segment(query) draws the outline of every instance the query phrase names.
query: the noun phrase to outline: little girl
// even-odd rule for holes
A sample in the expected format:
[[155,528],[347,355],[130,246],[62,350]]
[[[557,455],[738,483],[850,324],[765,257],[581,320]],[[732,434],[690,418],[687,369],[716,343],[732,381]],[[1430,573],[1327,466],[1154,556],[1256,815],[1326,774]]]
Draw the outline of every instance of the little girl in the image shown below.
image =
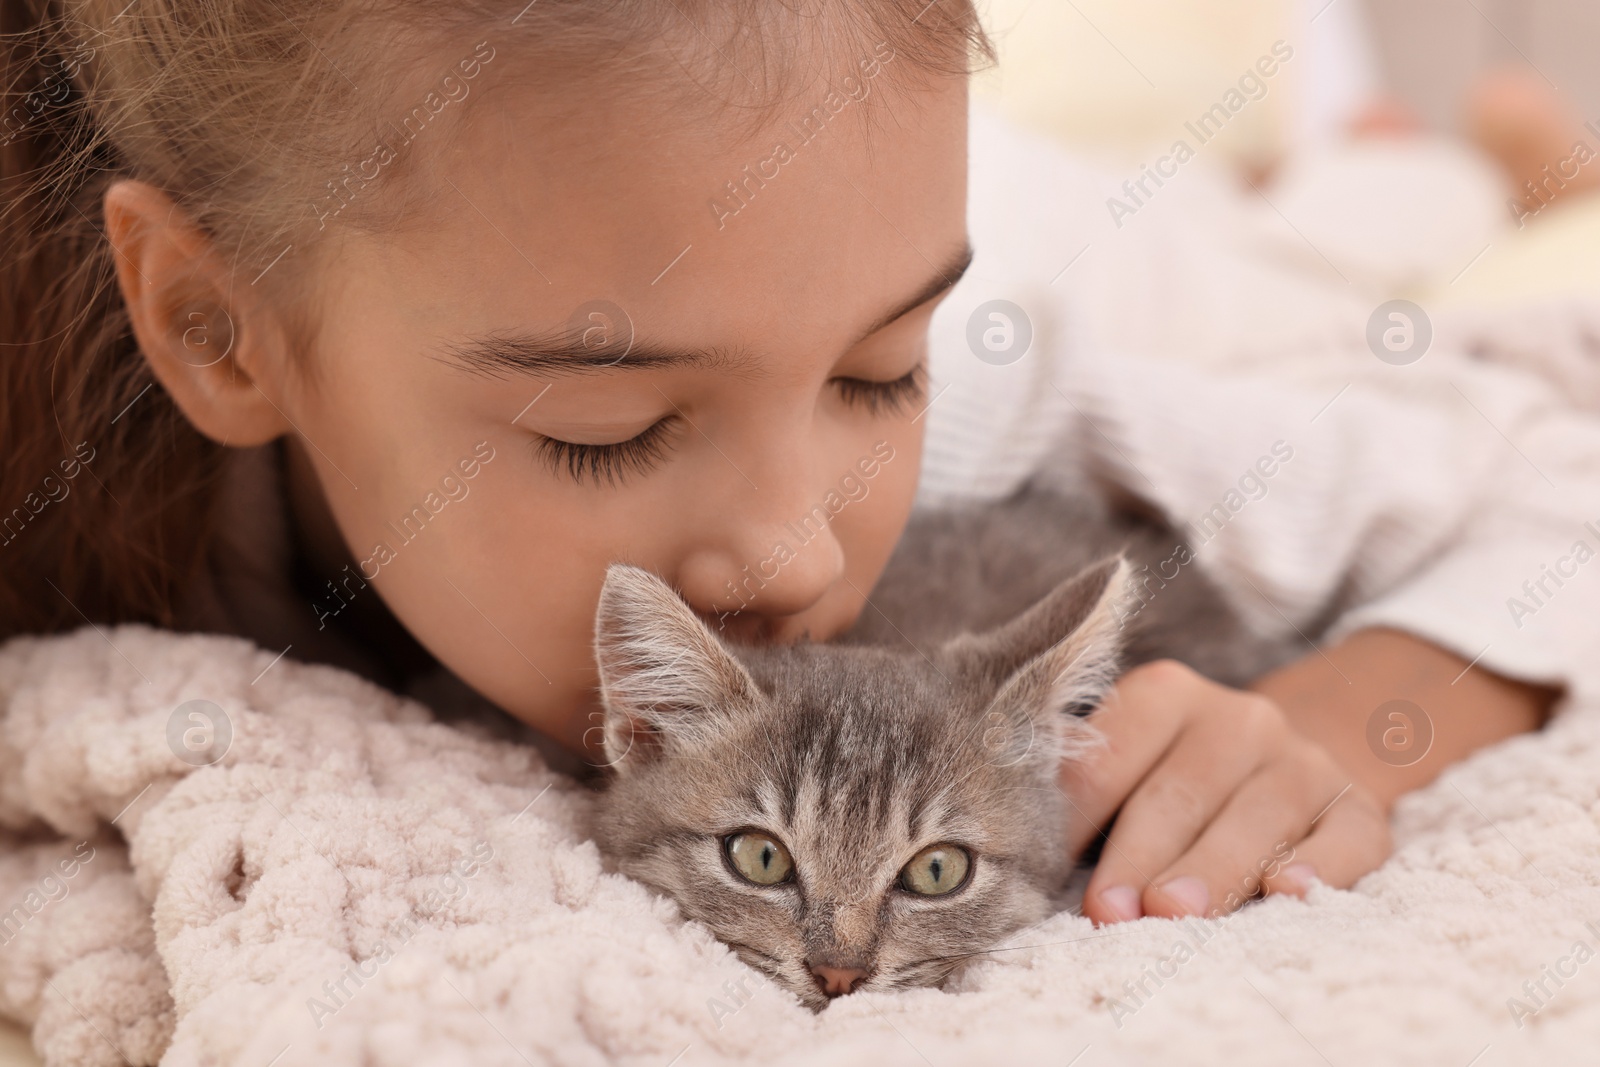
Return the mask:
[[[513,2],[183,0],[169,5],[2,0],[7,46],[3,148],[3,526],[0,620],[5,635],[132,620],[237,633],[289,655],[341,664],[402,689],[437,666],[575,754],[596,754],[592,619],[605,566],[622,559],[660,573],[732,640],[827,640],[858,617],[923,485],[954,485],[953,469],[1031,428],[988,415],[1014,367],[1053,369],[1063,399],[1108,360],[1045,328],[997,356],[982,331],[1021,325],[986,305],[954,322],[935,315],[952,288],[975,294],[1006,269],[988,207],[1014,194],[991,180],[968,191],[966,72],[989,49],[969,3],[960,0]],[[1356,631],[1240,693],[1169,662],[1128,672],[1097,716],[1110,747],[1061,781],[1082,816],[1077,852],[1116,819],[1084,904],[1097,921],[1222,912],[1254,894],[1349,886],[1388,854],[1387,807],[1475,748],[1542,723],[1555,691],[1499,676],[1464,652],[1377,624]],[[1386,541],[1339,542],[1308,512],[1281,527],[1325,594],[1290,610],[1303,625],[1333,619]],[[1091,490],[1165,506],[1156,484],[1092,460],[1097,426],[1073,414],[1039,464],[1079,470]],[[1403,768],[1376,757],[1365,739],[1372,710],[1396,698],[1436,710],[1431,750]],[[1209,384],[1185,401],[1279,461],[1271,395]],[[1201,435],[1172,442],[1192,489],[1222,499],[1256,469]],[[1335,491],[1382,475],[1302,446],[1300,493],[1336,510]],[[1439,540],[1457,520],[1418,512],[1399,485],[1360,504],[1370,528],[1401,518]],[[989,490],[1029,472],[998,461],[968,480]],[[1368,411],[1354,396],[1319,416],[1318,432]]]

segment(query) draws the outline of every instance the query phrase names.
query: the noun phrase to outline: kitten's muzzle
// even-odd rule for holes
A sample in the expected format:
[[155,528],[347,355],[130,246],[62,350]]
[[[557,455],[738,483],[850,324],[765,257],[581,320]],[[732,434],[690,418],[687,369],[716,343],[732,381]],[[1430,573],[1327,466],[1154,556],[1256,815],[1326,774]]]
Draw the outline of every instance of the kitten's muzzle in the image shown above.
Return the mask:
[[846,995],[852,992],[869,977],[869,972],[865,969],[853,967],[837,967],[816,963],[808,963],[815,982],[825,995],[830,998]]

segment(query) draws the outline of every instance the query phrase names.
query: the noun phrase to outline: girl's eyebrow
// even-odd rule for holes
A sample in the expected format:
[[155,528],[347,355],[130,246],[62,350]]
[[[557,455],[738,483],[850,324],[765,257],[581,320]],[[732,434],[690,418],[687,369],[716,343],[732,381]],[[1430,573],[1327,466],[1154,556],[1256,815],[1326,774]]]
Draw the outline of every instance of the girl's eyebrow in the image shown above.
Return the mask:
[[948,260],[943,268],[936,268],[935,274],[916,294],[873,322],[857,339],[857,343],[953,288],[970,267],[974,257],[974,251],[969,240]]
[[722,349],[671,349],[640,342],[591,347],[569,336],[555,337],[525,333],[505,332],[448,344],[442,354],[431,357],[468,371],[498,378],[508,373],[550,376],[591,373],[619,368],[687,367],[749,373],[758,364],[752,353]]
[[[569,335],[559,337],[529,333],[503,332],[446,344],[443,353],[432,357],[471,372],[498,378],[508,373],[550,375],[589,373],[617,368],[643,368],[686,367],[733,372],[755,373],[759,363],[751,352],[722,349],[673,349],[631,340],[592,348]],[[975,256],[970,243],[966,244],[912,296],[876,320],[858,336],[856,344],[951,289],[965,273]]]

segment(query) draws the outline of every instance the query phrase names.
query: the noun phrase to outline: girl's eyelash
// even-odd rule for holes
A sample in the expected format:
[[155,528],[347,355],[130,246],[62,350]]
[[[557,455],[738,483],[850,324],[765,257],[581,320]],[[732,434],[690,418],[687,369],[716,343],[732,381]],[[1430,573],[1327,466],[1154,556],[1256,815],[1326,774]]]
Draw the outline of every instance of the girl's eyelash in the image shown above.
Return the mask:
[[[534,437],[533,444],[536,454],[555,474],[567,476],[579,484],[619,486],[628,474],[646,474],[665,456],[670,419],[663,418],[629,440],[603,445],[581,444],[544,436]],[[924,360],[898,379],[880,382],[849,378],[833,379],[847,403],[864,407],[869,414],[900,413],[924,399],[926,392],[926,364]]]
[[846,403],[864,406],[868,413],[875,416],[885,413],[900,414],[926,397],[926,361],[917,364],[902,377],[889,381],[877,382],[851,378],[834,378]]
[[588,480],[597,486],[604,485],[617,486],[630,473],[648,473],[665,455],[670,419],[662,418],[629,440],[602,445],[582,444],[541,436],[534,438],[535,453],[556,473],[566,475],[582,486]]

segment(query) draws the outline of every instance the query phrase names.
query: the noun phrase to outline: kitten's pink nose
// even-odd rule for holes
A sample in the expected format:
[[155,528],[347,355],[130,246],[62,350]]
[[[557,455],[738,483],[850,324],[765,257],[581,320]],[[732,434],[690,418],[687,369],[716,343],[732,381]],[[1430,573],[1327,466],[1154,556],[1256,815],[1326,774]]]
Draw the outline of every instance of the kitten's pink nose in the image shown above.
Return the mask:
[[834,967],[814,963],[809,965],[815,980],[824,993],[830,998],[850,994],[868,976],[864,969]]

